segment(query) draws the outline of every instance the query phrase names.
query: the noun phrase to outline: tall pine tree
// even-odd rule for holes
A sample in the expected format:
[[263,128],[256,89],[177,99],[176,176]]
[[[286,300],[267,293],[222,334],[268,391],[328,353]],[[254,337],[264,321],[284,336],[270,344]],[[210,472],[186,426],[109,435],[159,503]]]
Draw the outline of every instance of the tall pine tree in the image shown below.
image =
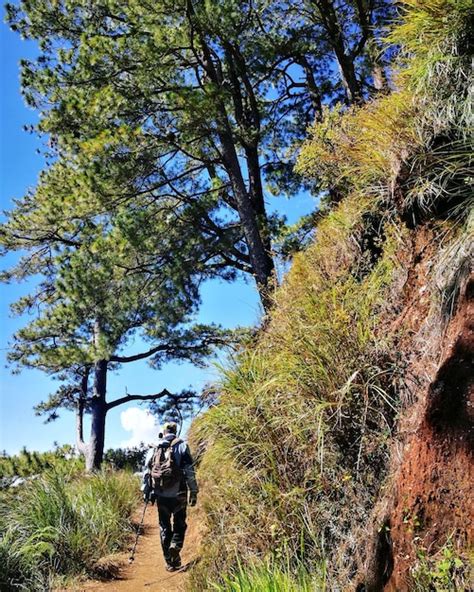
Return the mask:
[[[0,228],[0,241],[3,250],[19,250],[25,253],[18,263],[2,275],[4,281],[41,277],[34,291],[14,304],[14,313],[33,313],[33,319],[14,336],[8,359],[19,367],[38,368],[59,379],[62,384],[37,410],[54,420],[60,408],[74,409],[77,416],[77,441],[80,451],[85,454],[87,470],[99,468],[103,457],[106,415],[110,409],[128,402],[164,400],[175,407],[176,396],[164,389],[157,393],[133,394],[112,398],[107,393],[107,371],[146,358],[156,369],[169,360],[189,360],[198,364],[211,354],[213,346],[224,344],[226,333],[213,326],[193,325],[191,321],[199,301],[199,282],[220,270],[205,265],[212,256],[212,249],[186,220],[185,207],[182,220],[176,216],[179,209],[170,197],[168,210],[162,200],[155,213],[153,227],[140,222],[140,211],[116,209],[113,217],[103,212],[100,200],[89,189],[89,182],[79,169],[57,162],[42,179],[36,191],[19,202]],[[127,347],[136,335],[142,338],[143,351],[127,354]],[[87,444],[84,438],[83,421],[85,412],[91,414],[91,433]],[[190,398],[188,393],[179,395],[182,402]]]
[[134,0],[61,0],[53,2],[29,0],[7,8],[11,25],[25,36],[39,41],[42,53],[35,62],[23,64],[23,87],[27,101],[41,112],[40,131],[50,134],[54,152],[80,157],[84,167],[93,167],[97,180],[96,191],[103,196],[106,207],[114,207],[114,198],[106,193],[99,180],[113,178],[122,189],[118,199],[139,201],[173,198],[193,205],[194,225],[225,247],[220,254],[225,263],[254,275],[265,310],[271,305],[274,265],[272,241],[282,222],[277,216],[269,216],[266,203],[269,193],[294,192],[300,183],[293,173],[294,144],[302,138],[305,127],[316,117],[321,117],[323,104],[341,100],[358,103],[383,81],[381,60],[375,48],[386,11],[384,5],[349,0],[336,4],[328,0],[300,0],[290,3],[271,0],[162,0],[153,3]]

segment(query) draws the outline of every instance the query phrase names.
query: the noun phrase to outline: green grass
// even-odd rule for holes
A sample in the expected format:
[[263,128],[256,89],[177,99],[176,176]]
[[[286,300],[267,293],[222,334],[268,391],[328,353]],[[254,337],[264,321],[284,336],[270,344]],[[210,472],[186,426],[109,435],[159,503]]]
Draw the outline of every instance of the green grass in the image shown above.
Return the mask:
[[138,485],[135,477],[126,473],[106,473],[82,477],[71,477],[63,472],[52,471],[24,486],[15,497],[3,493],[0,517],[0,589],[5,590],[48,590],[53,579],[92,574],[99,572],[98,560],[123,549],[132,531],[130,519],[131,513],[138,501]]
[[310,572],[300,565],[297,569],[291,569],[289,565],[283,566],[276,565],[272,561],[258,563],[252,563],[248,565],[239,565],[228,575],[224,577],[223,582],[210,584],[209,589],[218,592],[325,592],[326,588],[324,568],[319,575]]

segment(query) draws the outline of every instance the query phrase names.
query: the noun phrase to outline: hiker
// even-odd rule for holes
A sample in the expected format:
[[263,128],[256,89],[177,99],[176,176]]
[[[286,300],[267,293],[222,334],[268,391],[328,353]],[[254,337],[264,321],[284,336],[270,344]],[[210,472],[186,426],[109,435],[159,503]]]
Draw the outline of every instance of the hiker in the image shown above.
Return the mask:
[[144,486],[144,497],[146,501],[157,502],[161,543],[167,571],[174,571],[180,568],[181,564],[180,552],[183,546],[185,533],[187,527],[186,520],[187,504],[194,506],[197,501],[198,488],[195,476],[193,462],[189,447],[184,441],[177,437],[177,424],[173,422],[166,422],[163,427],[163,435],[155,448],[149,450],[145,459]]

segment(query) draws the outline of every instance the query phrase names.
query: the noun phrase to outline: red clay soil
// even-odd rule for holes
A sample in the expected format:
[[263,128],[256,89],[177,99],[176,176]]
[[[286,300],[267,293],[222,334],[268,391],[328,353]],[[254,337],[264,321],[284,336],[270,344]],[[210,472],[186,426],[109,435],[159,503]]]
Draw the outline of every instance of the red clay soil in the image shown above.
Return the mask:
[[450,323],[443,340],[444,346],[438,371],[427,392],[420,400],[422,406],[417,425],[407,442],[396,481],[393,506],[390,515],[390,528],[393,562],[393,569],[390,579],[384,589],[389,592],[410,590],[408,573],[415,560],[417,549],[425,549],[431,556],[449,540],[456,547],[466,549],[473,545],[473,512],[472,499],[474,435],[474,282],[472,278],[463,293],[457,313]]
[[116,579],[109,581],[92,581],[69,588],[67,592],[184,592],[189,569],[198,559],[198,553],[200,534],[193,510],[189,511],[188,524],[185,543],[182,555],[183,569],[177,572],[167,572],[161,551],[156,507],[147,507],[144,524],[144,532],[139,539],[134,562],[129,566],[127,554],[120,557],[122,566],[119,570]]

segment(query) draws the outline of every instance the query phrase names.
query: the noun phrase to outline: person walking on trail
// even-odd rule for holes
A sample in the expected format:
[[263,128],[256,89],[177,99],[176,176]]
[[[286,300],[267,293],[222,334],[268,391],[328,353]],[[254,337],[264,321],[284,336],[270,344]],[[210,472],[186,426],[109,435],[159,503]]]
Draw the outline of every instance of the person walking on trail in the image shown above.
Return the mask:
[[195,476],[193,461],[188,444],[177,436],[177,424],[173,422],[166,422],[163,427],[163,435],[155,448],[149,450],[145,459],[144,484],[143,488],[145,501],[157,502],[162,550],[168,571],[175,571],[181,567],[180,553],[182,549],[187,526],[186,521],[187,505],[194,506],[197,501],[198,488]]

